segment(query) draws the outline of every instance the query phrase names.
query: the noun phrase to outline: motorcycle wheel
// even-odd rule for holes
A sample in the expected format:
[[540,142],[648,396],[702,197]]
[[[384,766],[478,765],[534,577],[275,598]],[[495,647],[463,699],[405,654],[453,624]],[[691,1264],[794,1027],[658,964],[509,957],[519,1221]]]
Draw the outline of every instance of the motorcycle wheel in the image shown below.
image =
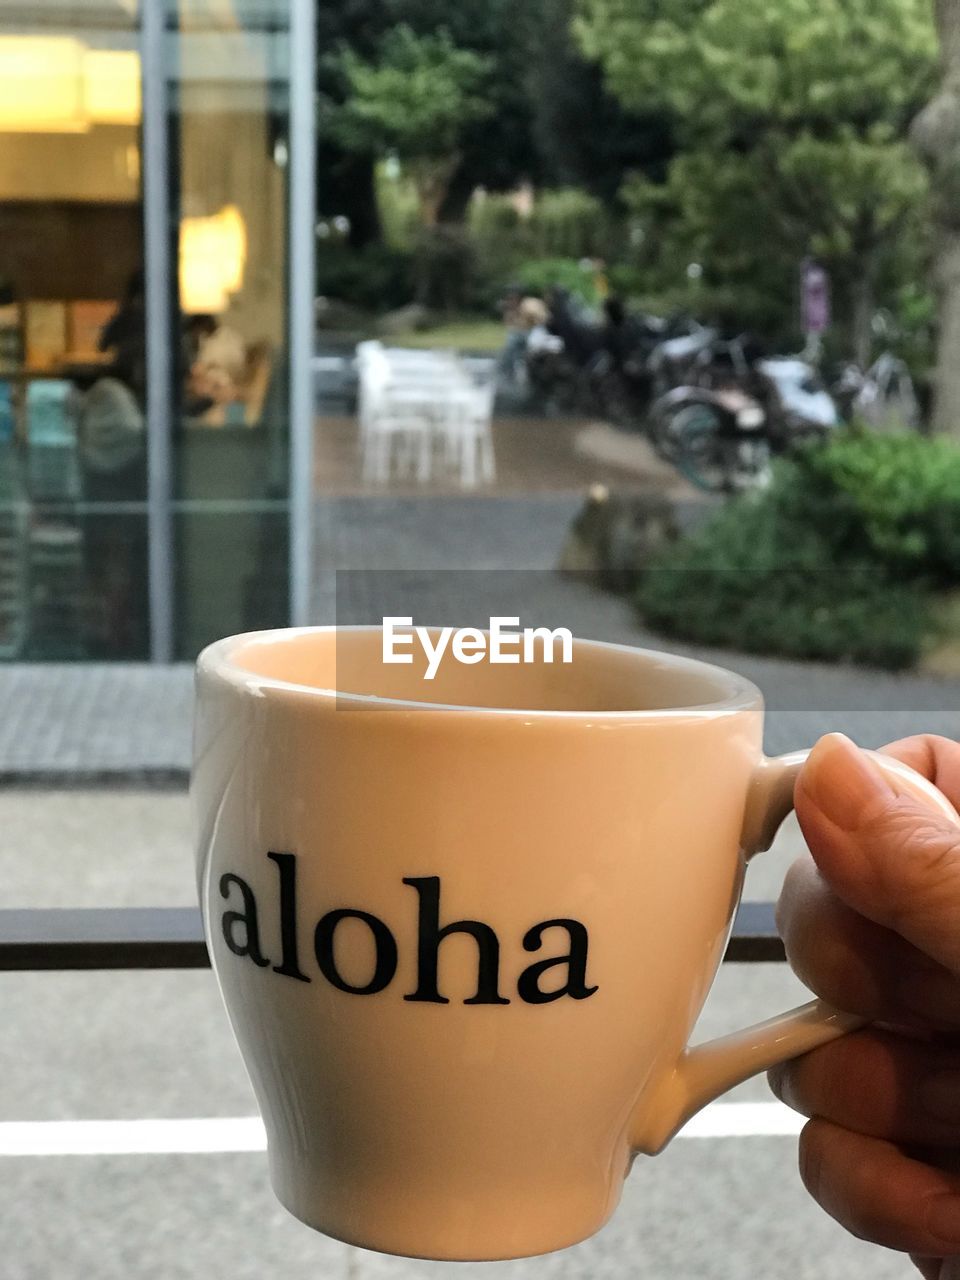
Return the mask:
[[724,419],[719,410],[708,404],[694,403],[679,407],[660,420],[655,433],[655,442],[660,452],[696,487],[706,492],[717,494],[731,494],[766,485],[770,477],[770,453],[767,441],[760,439],[746,440],[726,433]]

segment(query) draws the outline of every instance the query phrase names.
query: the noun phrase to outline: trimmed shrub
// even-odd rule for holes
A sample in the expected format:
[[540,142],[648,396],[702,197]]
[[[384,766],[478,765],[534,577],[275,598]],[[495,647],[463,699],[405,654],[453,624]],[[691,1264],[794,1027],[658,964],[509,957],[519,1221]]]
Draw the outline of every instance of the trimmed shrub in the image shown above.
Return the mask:
[[643,575],[636,601],[646,621],[668,635],[706,644],[798,658],[856,661],[893,669],[914,665],[933,626],[934,593],[960,584],[960,447],[915,436],[873,436],[845,432],[826,446],[806,449],[778,465],[771,488],[726,504],[701,530],[665,551]]

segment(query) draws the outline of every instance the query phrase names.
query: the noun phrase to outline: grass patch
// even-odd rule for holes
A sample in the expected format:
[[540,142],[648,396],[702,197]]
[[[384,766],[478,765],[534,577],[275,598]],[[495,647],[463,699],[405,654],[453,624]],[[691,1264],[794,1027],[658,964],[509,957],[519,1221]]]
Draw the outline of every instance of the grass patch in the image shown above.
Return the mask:
[[383,336],[384,345],[426,350],[447,349],[490,354],[498,352],[504,344],[506,333],[504,326],[497,321],[480,318],[454,320],[422,330],[412,330]]

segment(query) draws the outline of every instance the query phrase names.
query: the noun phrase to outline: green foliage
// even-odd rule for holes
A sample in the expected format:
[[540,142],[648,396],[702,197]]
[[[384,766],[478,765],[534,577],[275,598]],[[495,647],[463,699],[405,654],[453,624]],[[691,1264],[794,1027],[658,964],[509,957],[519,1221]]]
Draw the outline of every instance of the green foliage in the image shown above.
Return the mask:
[[802,461],[803,482],[814,492],[820,488],[836,495],[836,503],[848,506],[861,549],[899,576],[926,579],[941,587],[960,583],[960,447],[948,440],[927,440],[914,435],[880,436],[851,434],[839,437],[826,451],[811,451]]
[[420,37],[406,24],[395,27],[383,39],[376,60],[367,60],[345,44],[337,56],[349,89],[349,96],[339,107],[327,106],[327,127],[347,149],[384,156],[391,153],[413,161],[425,158],[445,159],[456,151],[463,127],[490,114],[490,106],[482,94],[484,82],[491,69],[489,60],[454,45],[446,30]]
[[412,253],[373,243],[360,250],[352,249],[341,241],[330,241],[317,244],[316,287],[318,295],[335,299],[371,312],[386,312],[410,303],[415,287],[415,261]]
[[542,192],[536,201],[531,221],[531,233],[536,252],[544,257],[572,258],[605,257],[608,250],[610,231],[609,220],[602,204],[598,199],[576,187]]
[[666,102],[689,137],[747,139],[751,131],[814,129],[829,136],[837,122],[886,120],[904,127],[927,98],[933,81],[937,52],[931,9],[925,0],[703,0],[580,0],[579,36],[586,53],[602,63],[609,85],[623,103],[635,108]]
[[419,227],[419,204],[417,194],[413,184],[396,171],[396,166],[387,161],[376,164],[374,177],[377,207],[384,243],[393,249],[408,250],[413,246]]
[[419,35],[404,23],[387,32],[374,59],[365,59],[347,44],[335,56],[347,88],[344,100],[336,104],[329,98],[321,103],[320,128],[347,151],[380,158],[399,157],[417,192],[422,222],[435,225],[461,159],[459,147],[466,130],[488,118],[494,109],[483,91],[493,66],[489,59],[455,45],[445,28],[433,34]]
[[486,301],[478,276],[474,247],[463,228],[450,224],[442,224],[421,230],[416,243],[416,301],[430,309],[445,312],[462,312]]
[[637,600],[645,619],[668,635],[708,644],[802,658],[858,661],[897,669],[915,662],[931,626],[932,593],[960,585],[960,447],[915,436],[888,437],[847,433],[825,447],[808,449],[779,465],[771,488],[727,504],[702,530],[667,550],[644,576]]
[[473,200],[468,209],[468,228],[475,250],[478,277],[487,282],[494,295],[508,283],[515,282],[539,294],[550,285],[559,284],[594,304],[597,300],[593,268],[579,265],[587,259],[607,259],[616,249],[620,229],[599,200],[580,189],[547,190],[538,195],[529,216],[520,215],[512,198],[487,194]]
[[601,199],[608,207],[616,205],[624,171],[636,170],[661,176],[675,149],[669,118],[659,106],[650,111],[626,110],[604,84],[601,68],[585,58],[570,28],[577,0],[526,0],[526,6],[538,14],[536,41],[531,49],[527,79],[533,108],[533,134],[541,159],[540,180],[544,185],[558,187],[578,186]]
[[471,234],[478,243],[489,242],[499,244],[516,240],[524,233],[524,221],[513,198],[506,195],[483,193],[471,201],[468,210],[468,226]]
[[526,291],[534,295],[542,295],[551,287],[561,287],[590,306],[596,306],[600,301],[596,285],[596,275],[591,265],[580,260],[560,258],[534,259],[521,263],[515,273],[516,280]]
[[509,189],[525,177],[539,175],[539,161],[533,135],[533,108],[526,78],[531,61],[533,14],[514,0],[465,0],[454,6],[447,0],[342,0],[317,7],[318,47],[322,52],[318,62],[319,119],[318,210],[325,217],[347,214],[351,223],[351,242],[357,247],[379,236],[373,187],[373,156],[345,150],[329,129],[331,118],[351,94],[340,56],[329,54],[347,44],[362,59],[376,63],[384,35],[402,23],[418,34],[431,35],[445,28],[456,47],[470,51],[489,61],[491,70],[483,85],[483,95],[490,107],[490,116],[465,127],[458,141],[459,160],[449,184],[453,198],[446,201],[444,218],[456,220],[478,183],[495,190]]
[[492,190],[509,190],[525,178],[538,177],[539,159],[534,141],[532,122],[533,108],[527,82],[531,59],[537,56],[535,15],[528,4],[517,4],[515,0],[460,0],[456,5],[447,0],[377,0],[386,29],[403,22],[420,35],[446,30],[456,48],[473,52],[486,62],[488,70],[483,83],[483,97],[490,111],[465,126],[458,140],[459,162],[451,183],[452,201],[448,203],[443,220],[458,220],[473,190],[480,184]]
[[702,264],[706,285],[745,288],[768,299],[764,311],[784,329],[795,316],[798,267],[803,256],[813,253],[831,269],[839,322],[861,342],[874,304],[890,304],[900,288],[924,269],[926,176],[907,142],[908,125],[930,92],[936,68],[936,46],[929,0],[692,0],[580,0],[578,32],[585,51],[600,61],[611,89],[628,108],[669,111],[682,149],[669,166],[665,182],[635,181],[624,190],[643,237],[641,255],[660,286],[675,280],[690,261]]

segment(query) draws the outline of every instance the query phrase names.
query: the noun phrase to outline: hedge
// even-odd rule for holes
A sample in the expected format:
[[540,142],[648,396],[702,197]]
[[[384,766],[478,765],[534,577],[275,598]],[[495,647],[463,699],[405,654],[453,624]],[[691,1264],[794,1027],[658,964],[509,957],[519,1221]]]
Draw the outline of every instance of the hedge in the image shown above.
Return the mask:
[[934,628],[933,607],[938,594],[960,586],[960,447],[947,440],[931,441],[915,435],[879,436],[850,431],[839,434],[828,445],[808,448],[778,463],[770,488],[729,502],[699,531],[669,547],[645,568],[636,601],[646,622],[669,636],[700,643],[796,658],[859,662],[894,669],[913,666]]

